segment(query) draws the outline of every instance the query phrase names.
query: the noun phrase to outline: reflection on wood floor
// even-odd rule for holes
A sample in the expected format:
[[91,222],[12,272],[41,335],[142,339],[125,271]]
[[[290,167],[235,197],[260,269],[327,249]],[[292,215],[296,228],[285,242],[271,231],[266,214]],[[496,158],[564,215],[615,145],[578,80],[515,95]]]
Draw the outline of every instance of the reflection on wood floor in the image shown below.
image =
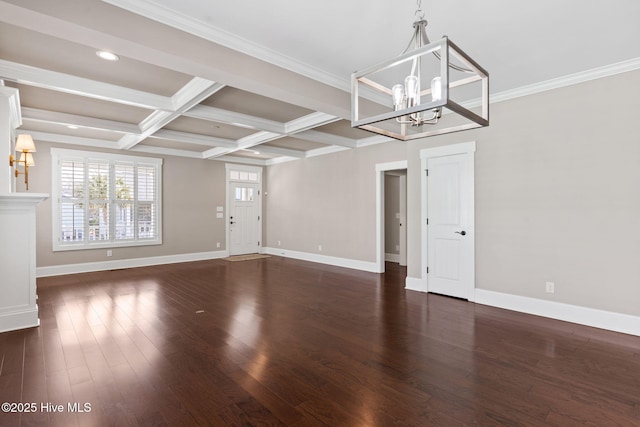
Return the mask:
[[[38,279],[41,327],[0,334],[0,402],[37,403],[34,413],[0,413],[0,425],[120,426],[175,425],[397,426],[516,425],[640,425],[640,338],[483,306],[441,296],[404,290],[405,269],[391,263],[382,275],[275,257],[236,263],[217,260],[74,275]],[[68,403],[78,403],[87,412],[69,411]],[[63,405],[65,410],[52,412],[46,404]]]

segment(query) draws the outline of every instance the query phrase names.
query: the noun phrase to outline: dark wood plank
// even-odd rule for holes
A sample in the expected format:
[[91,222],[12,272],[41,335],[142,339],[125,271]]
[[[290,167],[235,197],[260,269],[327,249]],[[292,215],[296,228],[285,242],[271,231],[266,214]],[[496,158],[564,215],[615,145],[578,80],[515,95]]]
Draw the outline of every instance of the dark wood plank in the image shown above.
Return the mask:
[[[272,258],[234,263],[217,260],[38,279],[41,327],[0,334],[0,401],[65,404],[65,413],[0,414],[0,426],[61,425],[107,425],[130,426],[163,425],[286,425],[295,427],[333,425],[405,426],[426,425],[640,425],[640,338],[488,307],[449,298],[404,290],[405,269],[391,263],[382,275],[281,258]],[[68,413],[67,403],[91,404],[91,413]]]

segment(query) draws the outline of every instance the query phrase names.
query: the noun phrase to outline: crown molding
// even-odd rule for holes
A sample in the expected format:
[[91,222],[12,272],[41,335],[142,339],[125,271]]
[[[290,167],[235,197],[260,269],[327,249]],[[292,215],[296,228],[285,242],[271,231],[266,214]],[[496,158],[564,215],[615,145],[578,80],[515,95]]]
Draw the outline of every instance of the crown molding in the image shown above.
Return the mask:
[[[604,78],[640,69],[640,58],[634,58],[628,60],[560,77],[524,86],[490,95],[490,104],[493,104],[531,95],[574,85],[597,79]],[[474,99],[460,104],[466,108],[473,108],[480,107],[481,103],[479,99]]]
[[349,91],[349,80],[332,74],[254,42],[227,31],[191,17],[150,0],[101,0],[104,2],[163,24],[215,43],[277,66],[283,68],[344,91]]

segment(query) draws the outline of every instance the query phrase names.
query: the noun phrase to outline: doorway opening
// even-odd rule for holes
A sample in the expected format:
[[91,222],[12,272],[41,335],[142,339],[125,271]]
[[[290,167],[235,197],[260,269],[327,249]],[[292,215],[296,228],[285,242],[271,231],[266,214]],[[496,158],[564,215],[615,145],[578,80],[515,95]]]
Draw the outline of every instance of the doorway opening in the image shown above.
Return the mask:
[[376,164],[376,266],[379,273],[385,273],[385,261],[388,259],[401,265],[406,265],[406,182],[407,160]]

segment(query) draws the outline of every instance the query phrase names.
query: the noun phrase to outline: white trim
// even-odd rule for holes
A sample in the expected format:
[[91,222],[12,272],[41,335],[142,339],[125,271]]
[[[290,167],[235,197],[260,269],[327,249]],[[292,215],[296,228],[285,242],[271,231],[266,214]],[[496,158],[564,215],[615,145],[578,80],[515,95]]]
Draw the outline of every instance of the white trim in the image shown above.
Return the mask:
[[207,252],[182,254],[162,256],[96,262],[38,267],[36,270],[36,277],[45,277],[72,274],[120,269],[179,263],[224,258],[228,256],[228,251],[213,251]]
[[[428,233],[428,228],[426,224],[428,216],[427,196],[427,177],[425,172],[428,160],[432,158],[460,154],[468,154],[473,155],[476,150],[476,141],[469,141],[469,142],[447,145],[420,150],[421,167],[419,172],[421,177],[421,188],[420,192],[421,202],[421,218],[420,222],[421,234],[421,259],[420,272],[423,284],[417,289],[424,289],[424,292],[428,292],[428,276],[425,271],[428,265],[427,243]],[[470,292],[469,301],[474,301],[474,292]],[[472,175],[475,168],[474,162],[471,163]],[[472,189],[474,195],[476,189]],[[474,261],[474,272],[475,270],[475,259]]]
[[376,273],[378,268],[376,263],[345,258],[335,257],[310,253],[288,250],[280,248],[264,247],[263,249],[263,253],[290,258],[324,264],[353,269]]
[[551,301],[480,289],[475,290],[476,303],[505,309],[564,321],[633,335],[640,336],[640,317],[636,316],[613,312]]
[[7,313],[0,313],[0,333],[34,327],[40,326],[40,321],[38,315],[38,306],[36,303],[35,307],[30,307],[27,309],[19,311],[14,311]]
[[640,69],[640,58],[634,58],[629,60],[568,75],[509,90],[491,95],[491,103],[497,103],[521,97],[561,88],[593,80],[612,76],[623,73]]
[[[263,223],[264,212],[263,211],[263,174],[264,168],[260,166],[251,166],[242,164],[230,163],[225,163],[225,189],[226,193],[225,220],[225,235],[227,251],[231,254],[230,227],[230,221],[229,216],[231,201],[231,197],[230,186],[232,182],[245,182],[258,185],[259,196],[258,199],[258,210],[259,214],[258,227],[258,237],[260,241],[258,245],[258,253],[263,253],[264,249],[263,234],[264,234]],[[258,174],[258,181],[253,181],[231,180],[230,175],[231,171],[244,171]]]
[[408,161],[406,160],[383,163],[379,163],[375,165],[376,187],[376,227],[375,231],[376,235],[376,272],[381,273],[385,273],[384,254],[384,172],[387,171],[408,168]]
[[398,263],[400,262],[400,255],[398,254],[389,253],[385,253],[385,262],[389,262]]
[[16,129],[22,125],[22,116],[20,104],[20,100],[19,93],[18,89],[10,87],[4,86],[0,83],[0,95],[5,97],[8,101],[9,105],[9,123],[12,129]]
[[422,278],[416,278],[407,276],[405,280],[405,289],[420,292],[427,292],[427,288],[426,290],[425,284]]

